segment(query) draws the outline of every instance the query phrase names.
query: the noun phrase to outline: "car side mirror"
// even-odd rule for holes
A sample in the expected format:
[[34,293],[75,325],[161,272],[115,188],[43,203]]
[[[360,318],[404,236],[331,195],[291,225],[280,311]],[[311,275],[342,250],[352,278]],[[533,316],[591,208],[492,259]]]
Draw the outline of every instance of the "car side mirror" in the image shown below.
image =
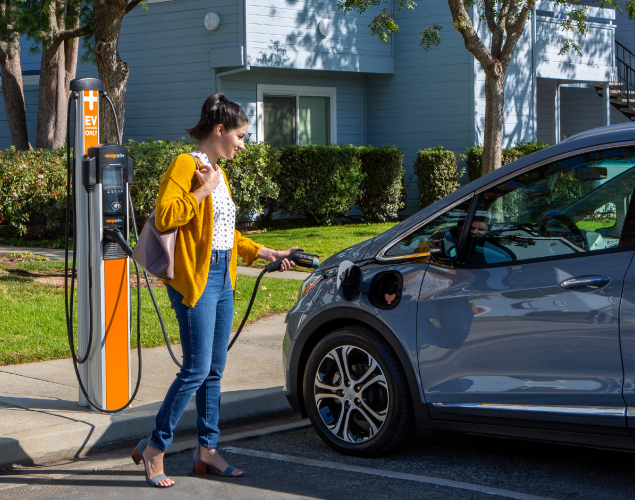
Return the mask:
[[438,263],[446,265],[453,265],[457,259],[457,253],[458,243],[452,230],[450,229],[444,229],[433,234],[428,240],[428,245],[430,249],[430,256],[432,260]]

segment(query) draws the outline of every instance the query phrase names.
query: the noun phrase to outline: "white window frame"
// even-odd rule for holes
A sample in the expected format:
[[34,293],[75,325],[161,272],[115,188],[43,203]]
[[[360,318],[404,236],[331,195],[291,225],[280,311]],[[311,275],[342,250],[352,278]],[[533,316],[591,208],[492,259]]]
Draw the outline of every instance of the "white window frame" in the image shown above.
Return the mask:
[[264,108],[263,99],[265,95],[270,96],[295,96],[296,100],[296,114],[295,121],[296,139],[295,143],[299,144],[299,98],[316,96],[323,97],[329,97],[330,107],[330,144],[337,144],[336,107],[336,87],[293,86],[264,84],[257,84],[257,136],[259,142],[264,142]]

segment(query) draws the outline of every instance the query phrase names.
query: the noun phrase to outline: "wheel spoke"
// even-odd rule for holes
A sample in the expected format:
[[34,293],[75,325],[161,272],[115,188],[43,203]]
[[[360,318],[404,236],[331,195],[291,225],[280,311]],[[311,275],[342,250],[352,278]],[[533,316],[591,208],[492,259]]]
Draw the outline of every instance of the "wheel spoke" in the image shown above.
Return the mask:
[[320,381],[316,375],[315,386],[316,388],[329,391],[334,392],[341,388],[342,384],[338,386],[330,385],[331,384],[326,384]]
[[372,417],[379,421],[383,423],[385,421],[386,417],[386,411],[384,410],[380,412],[376,412],[366,404],[366,402],[362,400],[361,405],[365,411],[369,413]]
[[352,346],[344,346],[341,350],[343,364],[344,366],[346,379],[350,382],[353,380],[349,372],[349,364],[348,355],[350,351],[354,349]]
[[347,409],[346,410],[346,415],[344,418],[344,426],[342,436],[344,440],[348,442],[352,442],[352,440],[349,435],[349,427],[350,419],[352,412],[350,408],[349,408]]
[[335,394],[321,393],[319,393],[315,395],[316,404],[317,402],[318,406],[320,402],[325,399],[333,399],[342,402],[342,398]]
[[364,408],[358,406],[357,409],[358,411],[364,418],[368,423],[371,429],[369,438],[372,438],[378,431],[378,429],[372,418],[369,417]]
[[344,377],[345,373],[342,367],[342,362],[341,364],[339,353],[338,355],[337,349],[335,349],[329,353],[328,356],[336,362],[340,375],[341,385],[344,385]]
[[337,423],[329,429],[336,435],[339,435],[340,428],[344,419],[345,413],[349,410],[344,406],[342,406],[342,409],[339,416]]
[[378,365],[378,364],[375,360],[375,359],[369,356],[370,364],[370,365],[367,371],[357,380],[355,380],[355,384],[363,384],[366,379],[374,372]]
[[386,380],[384,375],[380,374],[372,378],[363,385],[359,392],[362,392],[372,385],[376,383],[377,383],[381,386],[387,389]]

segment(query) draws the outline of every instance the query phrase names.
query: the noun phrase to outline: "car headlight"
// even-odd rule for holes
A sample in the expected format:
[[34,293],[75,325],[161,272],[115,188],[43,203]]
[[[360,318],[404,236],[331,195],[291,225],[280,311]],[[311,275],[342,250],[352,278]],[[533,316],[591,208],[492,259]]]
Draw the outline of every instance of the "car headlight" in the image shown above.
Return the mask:
[[313,273],[307,278],[302,283],[299,291],[299,295],[298,299],[302,299],[308,292],[324,279],[332,278],[337,275],[338,267],[334,267],[325,270],[317,271]]
[[323,275],[318,272],[312,274],[302,282],[299,292],[299,296],[298,299],[301,299],[313,288],[323,279]]

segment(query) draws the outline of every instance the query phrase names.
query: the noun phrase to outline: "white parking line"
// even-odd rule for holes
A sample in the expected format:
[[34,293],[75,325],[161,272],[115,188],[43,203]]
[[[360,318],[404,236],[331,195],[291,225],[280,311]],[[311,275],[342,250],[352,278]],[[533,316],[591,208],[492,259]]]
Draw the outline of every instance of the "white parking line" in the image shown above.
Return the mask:
[[466,490],[500,496],[517,500],[555,500],[551,498],[515,492],[503,489],[427,476],[357,466],[334,462],[324,461],[252,450],[234,447],[224,447],[223,450],[231,453],[292,463],[302,465],[325,468],[370,475],[418,482]]

